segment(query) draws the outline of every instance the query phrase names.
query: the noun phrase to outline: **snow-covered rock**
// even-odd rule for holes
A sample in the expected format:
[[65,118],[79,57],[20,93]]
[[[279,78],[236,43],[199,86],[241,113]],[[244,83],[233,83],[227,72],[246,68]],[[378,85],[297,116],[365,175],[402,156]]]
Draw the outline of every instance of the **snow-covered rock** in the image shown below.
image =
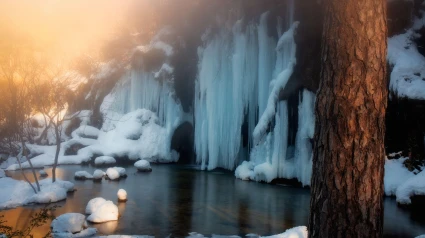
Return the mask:
[[118,200],[121,201],[127,201],[127,192],[123,189],[119,189],[117,193]]
[[410,197],[416,195],[425,195],[425,171],[423,171],[418,174],[408,179],[406,182],[399,186],[396,192],[396,198],[398,203],[403,204],[408,204],[412,203]]
[[87,220],[94,223],[101,223],[109,221],[113,221],[118,220],[118,215],[119,215],[118,211],[118,207],[111,201],[106,201],[99,206],[98,206],[90,216],[88,216]]
[[40,177],[46,177],[49,175],[44,171],[46,170],[41,169],[43,170],[39,170],[39,173]]
[[116,170],[117,170],[121,178],[122,177],[127,177],[127,174],[125,168],[119,167],[112,167]]
[[[70,192],[74,190],[74,184],[67,181],[57,180],[54,184],[50,178],[44,179],[39,181],[41,191],[35,194],[33,190],[29,184],[23,181],[15,180],[11,178],[6,177],[0,179],[0,186],[1,190],[0,197],[0,210],[3,209],[16,207],[25,205],[33,203],[48,203],[57,202],[66,199],[67,195],[67,192]],[[33,183],[34,187],[37,186]]]
[[91,126],[86,125],[82,125],[77,129],[72,132],[72,137],[75,138],[81,137],[86,138],[97,138],[99,134],[100,130],[96,128]]
[[401,158],[397,159],[392,159],[390,160],[386,159],[384,169],[385,167],[384,183],[384,187],[385,195],[389,196],[396,195],[396,192],[399,186],[404,183],[415,175],[415,174],[410,171],[405,167],[403,163],[408,158]]
[[113,157],[109,156],[100,156],[95,159],[95,165],[100,166],[100,165],[104,165],[115,164],[116,162],[116,161]]
[[52,233],[77,233],[81,231],[85,228],[85,215],[78,213],[67,213],[59,216],[52,221],[51,225]]
[[93,179],[93,175],[92,175],[86,171],[79,171],[75,172],[75,176],[74,174],[75,179],[83,180],[88,179]]
[[94,236],[97,232],[97,228],[91,228],[85,229],[87,226],[84,215],[77,213],[67,213],[61,215],[52,221],[51,225],[52,235],[55,238],[70,238],[85,237],[89,237]]
[[114,168],[108,168],[106,171],[106,175],[108,179],[113,180],[118,180],[120,177],[120,173]]
[[99,206],[103,204],[103,203],[107,201],[105,199],[101,197],[97,197],[90,200],[87,205],[85,211],[85,213],[90,215],[91,214],[96,210],[100,207]]
[[150,165],[149,161],[145,160],[141,160],[137,161],[134,165],[137,169],[138,171],[143,172],[148,172],[152,171],[152,169]]
[[93,174],[93,179],[96,180],[100,180],[105,176],[105,172],[101,171],[103,170],[96,169]]

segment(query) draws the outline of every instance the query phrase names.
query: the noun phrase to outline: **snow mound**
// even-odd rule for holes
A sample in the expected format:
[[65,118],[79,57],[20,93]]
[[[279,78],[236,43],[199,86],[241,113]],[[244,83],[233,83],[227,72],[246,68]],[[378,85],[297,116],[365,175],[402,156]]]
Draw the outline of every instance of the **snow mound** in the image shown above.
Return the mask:
[[403,163],[408,158],[401,158],[397,159],[392,159],[390,160],[386,159],[385,164],[384,187],[385,195],[389,196],[396,195],[397,188],[415,175],[405,167]]
[[152,171],[152,169],[150,165],[149,161],[145,160],[141,160],[137,161],[134,165],[137,169],[138,171],[143,172],[148,172]]
[[127,199],[127,192],[123,189],[119,189],[117,193],[118,200],[121,201],[126,201]]
[[425,195],[425,171],[422,171],[422,172],[408,179],[406,182],[399,186],[396,192],[396,198],[398,203],[403,204],[408,204],[412,203],[410,197],[416,195]]
[[113,180],[118,180],[120,177],[120,173],[114,168],[108,168],[106,171],[106,175],[108,179]]
[[[307,226],[299,226],[297,227],[291,228],[280,234],[269,236],[268,236],[246,235],[246,237],[250,236],[254,237],[265,238],[307,238],[308,236]],[[208,238],[200,233],[192,232],[185,238]],[[236,235],[230,236],[216,235],[212,234],[211,238],[222,238],[226,237],[231,238],[239,238],[241,237]]]
[[79,171],[75,172],[75,176],[74,174],[75,179],[80,180],[93,179],[93,175],[92,175],[86,171]]
[[308,236],[308,234],[307,227],[303,226],[299,226],[287,230],[283,233],[275,235],[269,236],[263,236],[260,238],[307,238]]
[[52,221],[51,226],[53,234],[54,233],[77,233],[83,230],[85,226],[85,215],[78,213],[67,213],[61,215]]
[[243,180],[254,180],[254,171],[253,173],[254,168],[254,164],[252,162],[244,161],[243,162],[243,163],[236,168],[235,173],[235,177],[240,179]]
[[90,214],[94,213],[94,211],[98,209],[99,206],[103,204],[103,203],[107,201],[105,199],[101,197],[97,197],[90,200],[87,205],[85,211],[85,213],[90,215]]
[[40,177],[46,177],[49,175],[44,171],[46,170],[41,169],[43,170],[39,170],[39,173]]
[[98,169],[94,171],[93,175],[93,179],[96,180],[100,180],[105,176],[105,172],[104,172],[101,170]]
[[111,201],[106,201],[102,203],[97,207],[95,207],[94,212],[86,219],[89,221],[95,223],[101,223],[109,221],[113,221],[118,220],[118,207]]
[[99,166],[100,165],[115,164],[116,162],[116,161],[113,157],[109,156],[100,156],[95,159],[95,165]]
[[[0,179],[0,186],[2,190],[0,198],[0,209],[12,208],[29,204],[34,203],[42,203],[42,204],[55,202],[63,200],[67,198],[67,192],[74,191],[74,184],[70,182],[58,180],[53,184],[49,178],[39,181],[41,191],[35,194],[33,190],[29,184],[23,181],[16,180],[6,177]],[[34,188],[37,185],[33,184]]]
[[73,138],[77,138],[81,137],[86,138],[97,138],[99,135],[100,130],[94,127],[86,125],[83,125],[81,126],[72,132],[72,134],[71,134]]

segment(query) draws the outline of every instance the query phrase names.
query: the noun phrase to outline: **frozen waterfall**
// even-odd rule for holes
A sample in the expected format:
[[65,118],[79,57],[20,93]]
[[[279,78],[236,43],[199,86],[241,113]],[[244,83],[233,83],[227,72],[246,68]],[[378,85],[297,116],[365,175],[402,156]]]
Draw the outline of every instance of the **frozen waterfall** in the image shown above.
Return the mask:
[[[300,92],[298,115],[298,128],[295,145],[291,155],[288,151],[288,102],[279,100],[279,94],[285,87],[292,74],[296,60],[295,56],[296,48],[294,37],[298,22],[293,22],[292,17],[293,8],[290,6],[287,22],[278,19],[278,26],[275,33],[269,32],[268,23],[270,16],[268,12],[262,14],[258,22],[246,22],[242,19],[235,22],[231,30],[223,27],[215,34],[210,34],[204,38],[204,46],[199,48],[198,76],[195,87],[194,111],[195,127],[195,149],[197,156],[197,162],[201,164],[202,169],[212,170],[218,167],[229,169],[233,169],[241,162],[242,154],[248,152],[250,160],[237,168],[236,176],[241,178],[269,182],[275,178],[296,178],[305,185],[310,184],[312,146],[310,141],[314,133],[314,94],[306,90]],[[245,122],[248,126],[248,147],[243,149],[242,126]],[[273,33],[280,37],[272,37]]]

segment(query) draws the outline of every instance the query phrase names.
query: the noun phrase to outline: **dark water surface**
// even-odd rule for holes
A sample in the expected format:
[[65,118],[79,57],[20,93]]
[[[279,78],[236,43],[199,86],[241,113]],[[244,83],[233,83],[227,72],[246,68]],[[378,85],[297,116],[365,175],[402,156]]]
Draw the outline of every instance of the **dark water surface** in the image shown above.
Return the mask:
[[[245,235],[251,233],[266,235],[276,234],[294,226],[307,225],[308,219],[310,194],[308,189],[243,181],[234,178],[233,174],[228,172],[211,172],[199,171],[195,167],[175,165],[152,165],[153,169],[152,173],[138,173],[133,166],[126,167],[128,177],[119,181],[110,181],[104,180],[100,182],[74,180],[74,172],[84,170],[92,173],[96,168],[89,166],[72,166],[58,167],[58,177],[63,180],[68,180],[74,183],[77,190],[68,196],[67,200],[55,204],[62,206],[55,211],[56,216],[69,212],[84,213],[87,202],[91,199],[97,197],[102,197],[108,200],[117,201],[117,189],[124,188],[128,194],[128,201],[124,203],[118,203],[120,217],[118,221],[94,225],[101,234],[128,234],[151,235],[158,237],[165,237],[171,234],[172,237],[182,237],[193,231],[208,235],[214,234],[231,235]],[[425,218],[421,209],[405,209],[398,207],[394,199],[385,198],[385,226],[384,231],[386,237],[414,237],[425,233]],[[35,213],[41,206],[33,205],[4,211],[0,211],[0,215],[5,215],[8,225],[19,228],[25,227],[31,214]],[[34,231],[35,237],[40,237],[48,231],[50,225],[46,225]],[[17,179],[21,179],[20,172],[7,173]],[[46,169],[50,176],[50,169]]]

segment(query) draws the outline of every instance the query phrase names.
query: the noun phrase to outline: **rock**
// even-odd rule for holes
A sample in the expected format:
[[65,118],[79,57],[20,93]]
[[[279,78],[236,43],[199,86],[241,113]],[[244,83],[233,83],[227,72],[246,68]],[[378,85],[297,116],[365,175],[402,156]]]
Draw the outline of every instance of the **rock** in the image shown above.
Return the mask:
[[93,176],[87,172],[85,171],[77,171],[74,176],[76,180],[80,180],[93,179]]
[[152,170],[151,166],[150,165],[149,161],[145,160],[141,160],[137,161],[134,165],[137,169],[138,171],[143,172],[151,172]]
[[127,201],[127,192],[123,189],[119,189],[117,193],[118,199],[118,201],[123,202]]

